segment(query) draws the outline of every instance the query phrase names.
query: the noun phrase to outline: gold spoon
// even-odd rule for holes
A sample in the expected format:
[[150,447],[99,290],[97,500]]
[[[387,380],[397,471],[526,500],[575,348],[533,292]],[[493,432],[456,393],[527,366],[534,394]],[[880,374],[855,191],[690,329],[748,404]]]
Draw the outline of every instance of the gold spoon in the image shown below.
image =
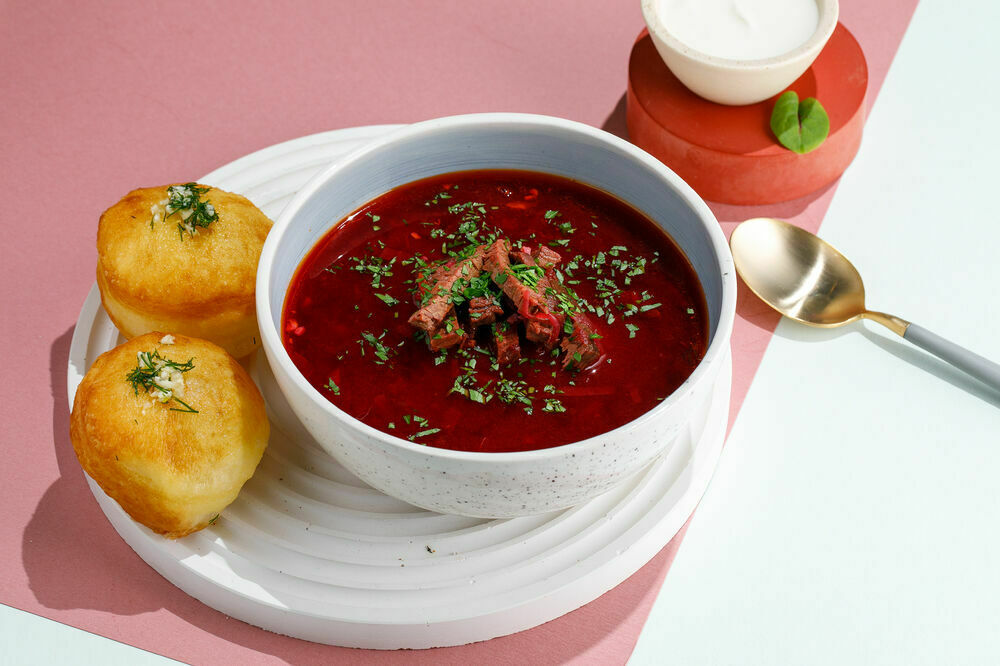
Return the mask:
[[773,218],[755,218],[743,222],[732,233],[730,243],[737,271],[749,288],[763,301],[786,317],[809,325],[829,328],[843,325],[859,319],[867,319],[883,325],[910,342],[935,355],[995,389],[1000,390],[1000,366],[953,343],[917,325],[895,316],[866,309],[864,287],[860,274],[847,258],[830,245],[816,236],[791,224]]

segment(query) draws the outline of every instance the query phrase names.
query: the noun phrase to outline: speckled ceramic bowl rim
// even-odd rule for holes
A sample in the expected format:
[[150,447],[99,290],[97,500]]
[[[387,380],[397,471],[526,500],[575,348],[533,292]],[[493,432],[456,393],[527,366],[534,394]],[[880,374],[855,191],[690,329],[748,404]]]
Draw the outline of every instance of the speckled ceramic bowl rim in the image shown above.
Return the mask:
[[[259,261],[256,288],[257,312],[261,336],[277,354],[269,361],[280,363],[284,371],[301,390],[329,416],[384,444],[433,458],[470,462],[527,462],[561,457],[597,446],[622,429],[632,429],[660,416],[684,397],[686,387],[700,380],[727,353],[735,316],[736,277],[728,244],[714,215],[702,199],[678,176],[646,152],[611,134],[582,123],[543,115],[512,113],[484,113],[444,117],[416,123],[387,134],[357,149],[316,176],[300,190],[288,204],[269,233]],[[439,448],[415,443],[390,435],[364,423],[329,402],[304,377],[292,361],[280,339],[280,332],[275,324],[269,296],[273,261],[287,229],[294,224],[299,211],[325,185],[341,171],[363,156],[388,149],[397,141],[438,132],[448,132],[455,128],[507,124],[574,132],[590,137],[617,149],[623,157],[637,161],[660,176],[694,212],[703,225],[722,272],[721,280],[722,288],[718,325],[704,357],[684,383],[658,405],[628,423],[594,437],[544,449],[516,452],[470,452]],[[288,287],[281,284],[284,305]]]
[[743,60],[714,56],[698,50],[674,36],[664,24],[657,9],[658,0],[642,0],[642,14],[649,30],[658,38],[673,50],[690,58],[721,69],[738,70],[756,70],[773,68],[802,58],[813,52],[818,53],[831,36],[839,20],[839,0],[816,0],[821,4],[816,30],[808,40],[794,49],[779,55],[761,59],[747,59]]

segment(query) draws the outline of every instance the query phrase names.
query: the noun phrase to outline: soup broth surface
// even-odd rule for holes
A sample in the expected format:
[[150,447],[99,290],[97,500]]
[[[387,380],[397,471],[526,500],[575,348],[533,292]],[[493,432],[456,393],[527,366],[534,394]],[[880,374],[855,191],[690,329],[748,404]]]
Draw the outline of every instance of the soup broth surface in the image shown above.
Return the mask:
[[[341,221],[308,253],[290,285],[283,314],[282,341],[296,366],[317,390],[340,409],[378,430],[425,445],[469,451],[502,452],[541,449],[586,439],[628,423],[665,399],[687,378],[706,352],[708,332],[706,303],[693,268],[672,240],[648,218],[609,194],[565,178],[533,172],[490,170],[452,173],[407,184],[382,195]],[[475,255],[499,243],[509,243],[512,267],[493,278],[488,270],[465,269]],[[449,298],[449,321],[430,333],[408,322],[412,315],[435,298]],[[492,301],[496,322],[474,327],[469,313],[471,298]],[[515,303],[508,295],[523,287],[537,291],[543,310]],[[457,265],[464,273],[443,297],[433,279]],[[500,363],[499,328],[519,349],[517,358]],[[462,341],[442,349],[430,349],[456,338]],[[547,333],[537,342],[539,326]],[[536,341],[526,337],[533,326]]]

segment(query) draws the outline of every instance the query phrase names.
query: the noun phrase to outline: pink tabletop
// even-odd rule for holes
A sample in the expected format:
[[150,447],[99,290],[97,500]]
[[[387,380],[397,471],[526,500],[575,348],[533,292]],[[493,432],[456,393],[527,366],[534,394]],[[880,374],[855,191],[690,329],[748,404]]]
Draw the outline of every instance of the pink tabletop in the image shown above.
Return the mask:
[[[3,603],[189,663],[304,663],[337,661],[459,663],[623,663],[627,658],[684,534],[683,530],[657,557],[624,583],[587,606],[533,630],[471,646],[404,653],[382,653],[334,648],[271,634],[222,615],[178,591],[140,560],[110,527],[90,493],[69,442],[66,376],[69,344],[78,312],[94,279],[96,222],[101,212],[132,188],[194,179],[248,152],[306,134],[359,125],[412,122],[437,116],[486,111],[521,111],[567,117],[624,135],[624,96],[629,50],[643,25],[638,0],[507,0],[487,3],[458,0],[359,2],[173,2],[157,8],[136,2],[64,3],[13,0],[0,5],[0,173],[10,192],[4,206],[0,343],[5,351],[5,381],[0,389],[6,459],[0,493],[0,599]],[[863,47],[870,67],[869,106],[874,101],[917,0],[841,0],[841,19]],[[736,414],[778,319],[742,290],[733,344],[735,370],[731,417]],[[836,185],[794,202],[766,207],[711,206],[728,233],[737,221],[759,215],[782,217],[817,230]]]

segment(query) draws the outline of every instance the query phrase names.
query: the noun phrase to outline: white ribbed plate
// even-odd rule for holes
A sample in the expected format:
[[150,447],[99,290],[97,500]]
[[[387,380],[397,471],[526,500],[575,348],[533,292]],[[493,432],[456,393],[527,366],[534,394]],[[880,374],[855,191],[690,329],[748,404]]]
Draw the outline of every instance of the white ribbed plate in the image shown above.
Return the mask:
[[[476,519],[432,513],[384,495],[352,476],[314,443],[294,417],[277,388],[262,353],[247,364],[265,397],[273,425],[270,443],[257,472],[215,525],[178,541],[165,539],[136,523],[90,479],[90,487],[112,525],[141,558],[182,590],[228,615],[275,632],[322,643],[377,649],[421,648],[465,644],[528,629],[580,607],[623,581],[648,561],[677,533],[705,491],[723,446],[729,404],[731,365],[728,359],[711,398],[668,454],[613,491],[575,508],[538,516],[504,520]],[[275,145],[232,162],[199,180],[247,196],[274,220],[294,193],[325,165],[395,126],[374,126],[326,132]],[[70,405],[80,380],[97,356],[121,341],[104,311],[95,285],[84,304],[71,344],[68,375]]]

